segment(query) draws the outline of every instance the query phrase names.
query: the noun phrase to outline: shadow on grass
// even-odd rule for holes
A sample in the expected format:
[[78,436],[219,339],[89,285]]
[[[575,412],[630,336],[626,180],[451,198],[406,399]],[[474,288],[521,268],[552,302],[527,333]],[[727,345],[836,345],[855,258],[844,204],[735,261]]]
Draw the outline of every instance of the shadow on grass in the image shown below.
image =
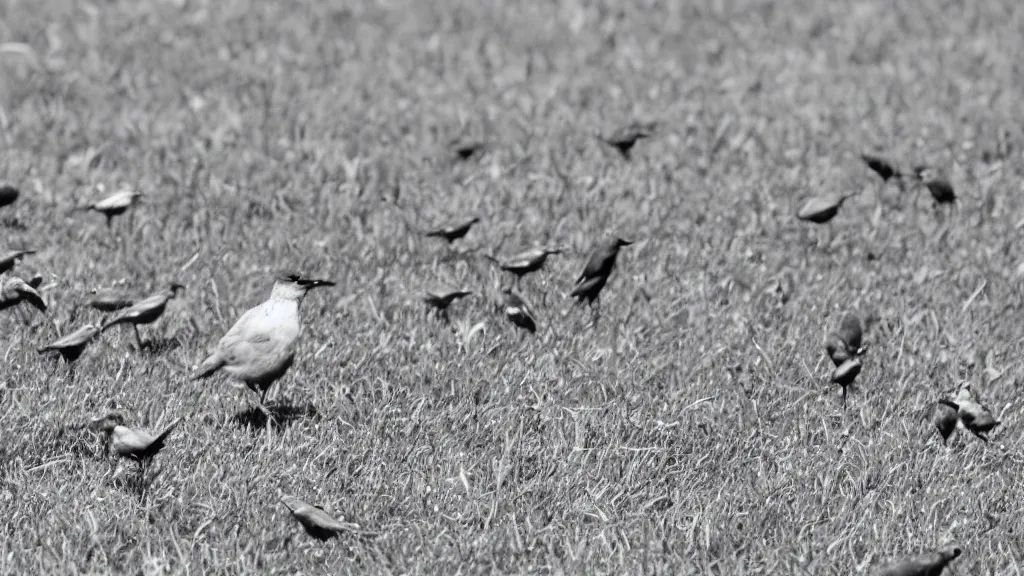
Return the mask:
[[161,355],[175,350],[181,347],[181,341],[176,337],[171,338],[152,338],[143,342],[143,352],[152,355]]
[[163,470],[155,470],[151,471],[150,467],[138,467],[133,464],[125,473],[115,476],[112,480],[112,484],[117,488],[137,497],[140,502],[145,502],[149,489],[161,474]]
[[11,216],[3,219],[0,223],[3,227],[19,231],[27,231],[28,229],[27,224],[21,221],[15,216]]
[[268,404],[266,413],[257,406],[237,413],[232,418],[233,422],[240,427],[255,430],[263,430],[269,425],[276,430],[281,430],[304,418],[315,418],[318,414],[317,410],[312,404],[298,405],[291,405],[286,403]]

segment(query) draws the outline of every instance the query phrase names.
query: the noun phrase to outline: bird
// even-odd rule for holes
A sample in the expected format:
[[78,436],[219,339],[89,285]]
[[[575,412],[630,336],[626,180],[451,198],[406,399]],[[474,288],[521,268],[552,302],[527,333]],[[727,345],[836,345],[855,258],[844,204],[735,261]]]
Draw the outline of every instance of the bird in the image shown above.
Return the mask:
[[468,160],[478,153],[482,152],[486,146],[485,142],[474,140],[456,140],[451,142],[450,147],[456,158],[461,161]]
[[223,369],[227,374],[241,381],[260,397],[260,406],[265,412],[264,403],[266,394],[272,384],[285,374],[294,361],[297,345],[301,332],[301,319],[299,313],[299,305],[309,290],[319,287],[334,286],[334,281],[308,278],[299,273],[288,273],[278,276],[267,300],[244,313],[219,341],[213,351],[200,365],[190,379],[195,380],[204,379]]
[[473,294],[471,291],[463,290],[457,290],[441,287],[436,287],[427,290],[424,295],[423,300],[428,306],[427,310],[428,314],[432,309],[444,320],[448,319],[447,309],[454,301]]
[[963,553],[959,547],[953,547],[905,558],[885,567],[879,572],[879,576],[940,576],[947,565]]
[[956,428],[958,420],[958,409],[940,401],[935,404],[932,417],[932,421],[938,431],[942,437],[944,445],[948,443],[948,438],[952,435]]
[[283,495],[280,500],[290,511],[292,515],[309,535],[321,541],[325,541],[335,537],[344,532],[361,532],[360,525],[353,523],[341,522],[325,511],[322,507],[309,504],[293,496]]
[[88,300],[87,304],[93,308],[105,312],[115,312],[131,306],[136,302],[111,289],[93,289],[88,292],[91,296]]
[[46,312],[47,306],[42,297],[33,286],[18,277],[10,276],[6,280],[0,279],[0,311],[8,309],[21,303],[26,302],[42,312]]
[[20,250],[12,250],[0,256],[0,274],[5,273],[13,269],[15,265],[19,263],[25,256],[35,254],[35,250],[25,249]]
[[847,389],[855,380],[861,371],[862,365],[860,359],[855,357],[844,362],[834,369],[831,378],[832,382],[838,384],[842,387],[842,395],[844,407],[846,403]]
[[162,316],[169,301],[177,296],[178,292],[184,290],[186,286],[176,283],[172,283],[169,288],[159,291],[148,297],[131,305],[103,324],[101,331],[105,332],[112,327],[121,324],[131,324],[140,350],[144,347],[138,329],[138,325],[153,323]]
[[139,463],[141,467],[145,467],[164,446],[168,435],[181,423],[181,417],[175,420],[155,436],[145,431],[132,429],[125,426],[123,416],[117,413],[112,413],[91,421],[93,427],[105,433],[110,441],[109,447],[113,449],[117,457],[129,459]]
[[8,206],[14,203],[20,197],[20,191],[15,187],[9,184],[0,185],[0,208]]
[[925,166],[918,166],[914,168],[914,172],[918,180],[928,189],[934,200],[936,205],[949,204],[955,204],[958,198],[952,185],[948,178],[936,169]]
[[960,421],[966,429],[983,441],[988,442],[988,433],[1002,423],[996,420],[988,409],[978,402],[974,395],[969,383],[965,383],[959,390],[954,400],[940,399],[939,402],[956,410]]
[[619,251],[622,247],[631,245],[633,242],[617,237],[598,244],[591,254],[584,268],[576,280],[575,287],[570,293],[570,297],[575,297],[580,304],[586,301],[595,311],[595,325],[599,316],[600,310],[600,304],[599,295],[609,278],[614,268]]
[[75,362],[81,355],[86,347],[100,332],[100,325],[86,324],[74,331],[44,346],[40,347],[37,351],[41,354],[51,351],[55,351],[69,364]]
[[529,307],[525,301],[519,296],[513,292],[512,288],[507,288],[503,291],[504,295],[504,312],[506,317],[515,325],[523,329],[532,334],[536,332],[537,326]]
[[818,224],[824,224],[829,222],[834,218],[845,201],[855,195],[851,193],[845,193],[846,194],[820,196],[809,199],[800,209],[797,213],[798,219]]
[[441,238],[445,239],[450,244],[456,240],[466,236],[474,224],[480,221],[480,217],[474,217],[458,223],[446,225],[425,232],[425,236]]
[[89,210],[101,213],[105,216],[108,227],[111,225],[113,217],[123,214],[144,195],[140,192],[129,189],[124,189],[94,203],[76,208],[76,210],[89,211]]
[[889,160],[879,156],[866,153],[862,153],[861,158],[869,168],[877,174],[884,182],[888,182],[892,178],[901,176],[900,173]]
[[601,140],[618,151],[621,156],[628,161],[631,157],[631,152],[636,143],[640,140],[650,137],[656,128],[656,124],[652,122],[634,122],[619,128],[607,136],[598,136]]
[[499,268],[515,275],[517,287],[523,276],[539,270],[543,267],[549,255],[561,254],[563,250],[544,247],[536,247],[525,250],[501,260],[489,255],[485,256],[500,267]]
[[863,355],[865,348],[862,344],[864,328],[873,320],[870,316],[863,321],[856,313],[845,313],[841,318],[837,327],[826,335],[825,342],[826,350],[830,358],[837,367],[847,360]]

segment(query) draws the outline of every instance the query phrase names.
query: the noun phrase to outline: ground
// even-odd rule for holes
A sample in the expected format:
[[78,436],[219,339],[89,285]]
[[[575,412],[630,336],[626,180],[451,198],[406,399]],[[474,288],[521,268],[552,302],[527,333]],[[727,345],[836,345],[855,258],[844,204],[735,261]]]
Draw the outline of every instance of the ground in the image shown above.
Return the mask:
[[[948,545],[963,547],[956,574],[1005,575],[1022,573],[1021,326],[1022,131],[1022,4],[1006,1],[906,3],[842,0],[833,2],[385,0],[375,2],[249,1],[16,0],[0,4],[0,178],[21,187],[19,202],[0,211],[1,248],[36,248],[14,272],[41,275],[49,312],[7,310],[0,318],[4,364],[0,384],[0,573],[210,573],[865,574],[892,558]],[[305,330],[293,368],[269,393],[279,424],[267,426],[254,409],[255,395],[222,376],[191,383],[188,373],[242,312],[266,298],[277,270],[298,269],[339,283],[311,293],[302,305]],[[138,352],[130,327],[113,328],[87,349],[74,374],[36,348],[102,315],[83,306],[89,288],[111,286],[140,297],[173,281],[188,285],[159,322],[141,329],[150,346]],[[143,430],[184,418],[142,483],[128,462],[113,471],[88,420],[114,408]],[[536,336],[518,334],[497,308],[504,277],[482,254],[506,255],[539,242],[565,249],[521,285],[541,324]],[[846,310],[877,311],[862,372],[844,409],[821,342]],[[987,444],[960,430],[945,447],[927,419],[937,398],[967,379],[1002,422]],[[959,207],[935,209],[927,191],[882,184],[859,159],[866,150],[946,170],[960,197]],[[601,298],[601,323],[566,298],[594,242],[613,233],[631,240]],[[293,494],[377,533],[320,543],[304,534],[278,499]],[[145,191],[144,202],[108,228],[100,214],[70,210],[102,196],[96,185]],[[827,228],[796,220],[794,213],[811,196],[856,191]],[[422,292],[436,283],[475,291],[450,309],[451,324],[424,315]],[[634,121],[658,123],[627,160],[596,138]],[[421,231],[474,215],[483,220],[451,248]],[[485,149],[462,162],[450,151],[453,140],[485,142]]]

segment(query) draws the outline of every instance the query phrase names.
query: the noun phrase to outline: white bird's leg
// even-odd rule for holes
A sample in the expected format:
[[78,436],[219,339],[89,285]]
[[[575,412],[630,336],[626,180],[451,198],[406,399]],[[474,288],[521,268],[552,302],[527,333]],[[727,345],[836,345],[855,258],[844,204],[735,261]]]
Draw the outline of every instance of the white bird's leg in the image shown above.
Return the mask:
[[141,352],[143,349],[143,344],[137,325],[133,323],[132,324],[136,339],[139,351]]

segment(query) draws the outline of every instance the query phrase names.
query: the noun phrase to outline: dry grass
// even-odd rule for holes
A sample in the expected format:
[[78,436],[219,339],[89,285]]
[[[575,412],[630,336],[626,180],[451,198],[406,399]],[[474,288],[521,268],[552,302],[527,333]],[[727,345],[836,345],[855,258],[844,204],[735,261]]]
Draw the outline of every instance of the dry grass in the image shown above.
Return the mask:
[[[1021,6],[1008,0],[899,6],[889,2],[537,2],[380,0],[332,10],[325,1],[20,1],[0,3],[0,42],[25,42],[35,53],[0,53],[0,176],[21,186],[23,199],[3,212],[3,248],[28,245],[41,251],[19,270],[44,273],[50,314],[1,318],[4,367],[0,388],[0,573],[490,573],[863,574],[886,559],[952,542],[964,547],[956,574],[1021,574],[1021,389],[1021,242]],[[285,417],[281,427],[246,426],[253,397],[220,377],[195,385],[187,372],[241,313],[267,296],[273,269],[298,268],[339,281],[339,288],[314,292],[302,306],[306,329],[296,364],[270,395]],[[121,280],[138,295],[178,280],[189,289],[145,335],[158,346],[138,354],[129,329],[110,331],[84,355],[73,384],[34,348],[98,316],[79,306],[89,288]],[[156,462],[157,477],[143,491],[126,465],[112,477],[96,438],[82,426],[113,405],[144,429],[185,417]],[[494,310],[503,277],[480,254],[507,253],[538,241],[568,249],[522,285],[543,326],[526,340]],[[856,155],[869,148],[948,169],[964,201],[945,221],[933,213],[927,195],[880,188]],[[879,309],[863,372],[844,412],[829,378],[821,337],[843,309]],[[1004,423],[988,446],[960,432],[945,449],[924,418],[932,402],[961,379],[970,379]],[[633,240],[603,296],[604,318],[597,330],[565,297],[592,241],[613,231]],[[382,534],[321,544],[304,535],[277,500],[292,493]],[[146,190],[147,202],[108,232],[99,214],[67,214],[100,183]],[[828,249],[792,214],[810,194],[861,189],[834,221],[835,240]],[[660,121],[661,129],[625,162],[593,137],[635,119]],[[477,293],[452,307],[452,327],[424,318],[420,291],[439,281]],[[483,218],[453,257],[415,232],[471,213]],[[485,155],[456,164],[445,148],[457,136],[487,140]]]

